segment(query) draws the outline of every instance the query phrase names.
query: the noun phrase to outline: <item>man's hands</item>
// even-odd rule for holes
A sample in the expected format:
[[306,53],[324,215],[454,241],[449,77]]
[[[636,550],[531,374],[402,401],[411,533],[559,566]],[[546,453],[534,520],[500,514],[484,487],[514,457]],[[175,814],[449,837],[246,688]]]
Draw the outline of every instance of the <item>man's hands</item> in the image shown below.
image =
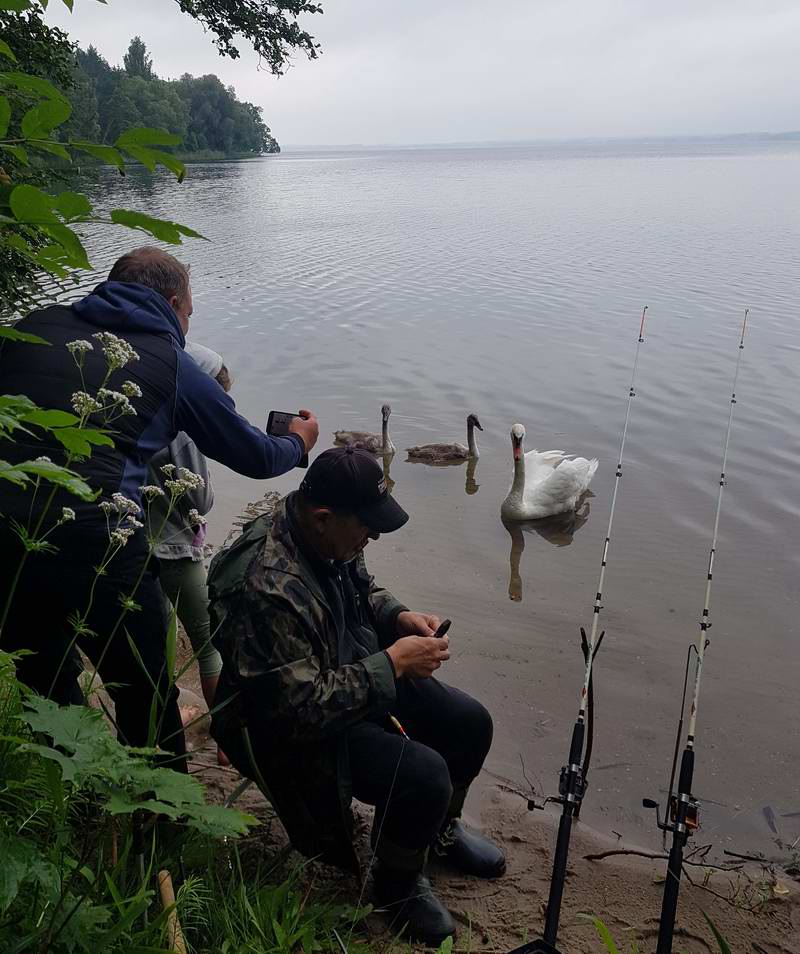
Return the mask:
[[441,666],[442,662],[450,658],[448,637],[436,638],[420,636],[406,636],[400,638],[392,645],[386,651],[392,661],[397,677],[408,676],[419,678],[428,678]]
[[430,614],[404,611],[398,614],[396,621],[396,631],[398,636],[408,636],[413,635],[432,637],[442,621],[438,617]]
[[396,630],[399,637],[395,643],[387,649],[398,677],[405,676],[420,678],[428,678],[450,657],[448,637],[432,638],[441,621],[436,615],[405,611],[397,615]]
[[318,439],[319,433],[319,424],[317,419],[311,411],[306,409],[301,409],[299,412],[300,418],[293,418],[288,428],[289,432],[298,434],[304,442],[306,453],[312,450]]

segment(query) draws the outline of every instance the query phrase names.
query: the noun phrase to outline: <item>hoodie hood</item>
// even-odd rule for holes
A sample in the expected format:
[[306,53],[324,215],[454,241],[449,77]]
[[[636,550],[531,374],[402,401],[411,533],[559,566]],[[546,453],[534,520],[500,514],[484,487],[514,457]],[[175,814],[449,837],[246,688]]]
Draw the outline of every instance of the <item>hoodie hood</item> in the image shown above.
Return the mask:
[[98,285],[91,294],[72,306],[76,313],[84,320],[98,328],[116,333],[142,331],[154,333],[167,332],[177,341],[180,347],[184,348],[185,338],[176,313],[163,296],[150,287],[141,284],[106,281]]

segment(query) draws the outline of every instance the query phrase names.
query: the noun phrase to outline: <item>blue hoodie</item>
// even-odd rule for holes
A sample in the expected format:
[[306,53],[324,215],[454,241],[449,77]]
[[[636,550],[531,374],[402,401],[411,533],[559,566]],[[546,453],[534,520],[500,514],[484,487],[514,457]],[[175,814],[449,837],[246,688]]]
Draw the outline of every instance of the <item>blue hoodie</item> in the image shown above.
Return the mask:
[[[69,340],[91,337],[97,330],[109,331],[129,341],[141,358],[113,374],[108,386],[118,389],[122,379],[131,379],[142,388],[142,398],[133,400],[138,414],[114,421],[116,449],[96,448],[91,458],[78,468],[93,485],[101,487],[105,494],[118,490],[138,502],[140,485],[146,483],[147,461],[183,430],[205,455],[248,477],[263,479],[286,473],[298,464],[306,449],[300,436],[273,437],[256,428],[237,412],[233,401],[213,378],[206,374],[184,350],[185,340],[177,316],[164,297],[149,287],[134,283],[102,282],[89,296],[69,307],[56,305],[30,314],[16,325],[19,329],[41,335],[54,346],[47,349],[8,341],[0,356],[0,382],[4,393],[25,393],[41,407],[70,409],[71,394],[82,386],[76,367],[63,348]],[[101,384],[105,365],[98,345],[85,357],[84,374],[89,392]],[[40,441],[34,448],[16,448],[20,452],[47,450]]]

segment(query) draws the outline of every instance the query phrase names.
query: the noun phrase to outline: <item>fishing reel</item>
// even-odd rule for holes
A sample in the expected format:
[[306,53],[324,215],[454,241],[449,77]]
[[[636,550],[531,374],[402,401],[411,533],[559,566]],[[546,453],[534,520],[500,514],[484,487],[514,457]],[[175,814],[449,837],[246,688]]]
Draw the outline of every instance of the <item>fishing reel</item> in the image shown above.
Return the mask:
[[528,798],[527,803],[528,810],[544,810],[548,803],[554,803],[562,805],[567,801],[572,802],[579,806],[583,799],[587,786],[582,766],[575,764],[562,766],[559,777],[558,795],[546,796],[540,803],[533,798]]
[[[664,821],[661,820],[659,803],[653,799],[645,798],[642,802],[643,808],[654,809],[656,813],[657,827],[665,833],[675,834],[678,829],[679,798],[677,794],[673,794],[668,797],[667,810],[667,816]],[[687,840],[694,832],[700,828],[700,809],[698,801],[690,795],[685,803],[685,817],[683,823],[684,835]]]

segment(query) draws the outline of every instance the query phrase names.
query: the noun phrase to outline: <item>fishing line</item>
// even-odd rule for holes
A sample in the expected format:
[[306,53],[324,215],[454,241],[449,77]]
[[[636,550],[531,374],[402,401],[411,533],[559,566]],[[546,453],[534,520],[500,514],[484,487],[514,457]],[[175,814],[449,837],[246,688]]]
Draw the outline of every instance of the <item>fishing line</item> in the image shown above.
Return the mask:
[[[687,658],[683,698],[671,774],[665,821],[661,822],[658,802],[651,799],[643,799],[643,807],[655,809],[657,825],[665,834],[672,833],[673,837],[663,895],[657,950],[657,954],[671,954],[683,860],[683,850],[690,836],[699,826],[699,806],[691,791],[693,781],[696,726],[705,653],[710,643],[707,634],[710,627],[710,606],[714,565],[724,490],[727,482],[726,471],[736,393],[749,311],[745,308],[732,387],[712,537],[707,569],[705,596],[697,644],[690,649]],[[692,650],[696,653],[693,691],[685,745],[681,758],[677,794],[673,788],[679,747],[683,729],[686,691]]]
[[559,780],[559,795],[546,798],[540,805],[530,798],[527,807],[543,809],[549,801],[563,805],[558,831],[543,938],[518,947],[510,954],[558,954],[556,945],[573,819],[578,819],[585,790],[593,740],[592,716],[593,712],[592,676],[594,659],[601,645],[605,632],[598,633],[599,616],[602,609],[602,596],[616,505],[623,469],[624,454],[633,399],[636,395],[635,385],[647,309],[645,305],[642,312],[634,359],[607,529],[604,542],[598,583],[593,608],[593,615],[589,638],[581,628],[583,653],[585,658],[584,678],[580,693],[578,715],[573,729],[567,765],[562,768]]

